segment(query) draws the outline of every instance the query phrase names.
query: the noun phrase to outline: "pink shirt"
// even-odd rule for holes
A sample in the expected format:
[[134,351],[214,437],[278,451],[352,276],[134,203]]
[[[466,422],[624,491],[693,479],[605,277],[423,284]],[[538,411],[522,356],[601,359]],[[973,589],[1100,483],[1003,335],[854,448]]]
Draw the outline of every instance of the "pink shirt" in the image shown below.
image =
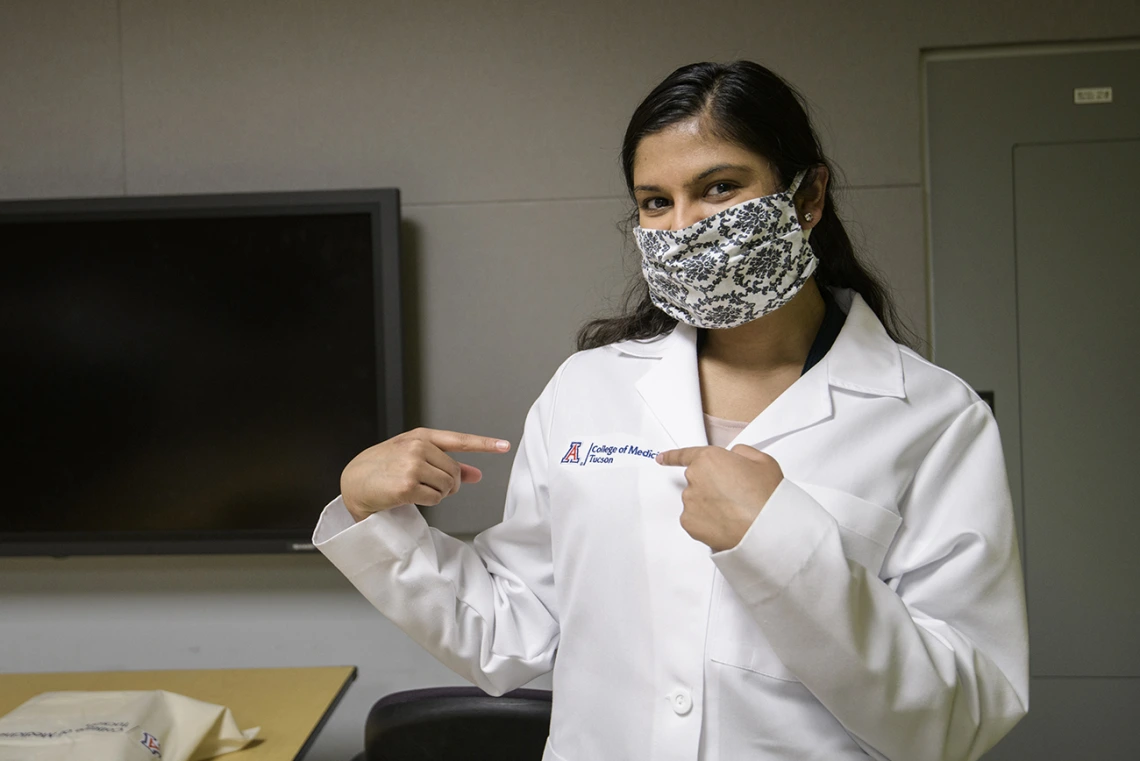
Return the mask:
[[726,448],[749,423],[734,421],[714,417],[705,413],[704,418],[707,437],[709,445]]

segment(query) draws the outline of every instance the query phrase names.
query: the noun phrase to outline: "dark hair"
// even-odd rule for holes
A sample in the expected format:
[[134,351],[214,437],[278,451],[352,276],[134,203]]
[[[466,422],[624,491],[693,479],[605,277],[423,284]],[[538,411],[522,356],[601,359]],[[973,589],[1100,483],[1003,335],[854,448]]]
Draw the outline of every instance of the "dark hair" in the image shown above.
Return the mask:
[[[697,63],[677,69],[655,88],[635,110],[622,141],[621,162],[627,189],[633,197],[633,168],[637,147],[645,137],[697,116],[716,135],[766,158],[775,168],[782,186],[786,187],[798,172],[828,164],[809,118],[804,98],[777,74],[753,62],[739,61],[727,64]],[[892,339],[905,344],[914,334],[902,324],[885,285],[860,261],[840,219],[830,184],[826,191],[824,211],[808,239],[819,261],[814,277],[821,288],[832,287],[850,288],[858,292],[883,323]],[[624,313],[614,317],[591,320],[580,329],[576,338],[579,350],[601,346],[622,340],[651,338],[673,330],[677,322],[652,304],[645,280],[638,275],[627,290]],[[636,208],[630,218],[636,219]]]

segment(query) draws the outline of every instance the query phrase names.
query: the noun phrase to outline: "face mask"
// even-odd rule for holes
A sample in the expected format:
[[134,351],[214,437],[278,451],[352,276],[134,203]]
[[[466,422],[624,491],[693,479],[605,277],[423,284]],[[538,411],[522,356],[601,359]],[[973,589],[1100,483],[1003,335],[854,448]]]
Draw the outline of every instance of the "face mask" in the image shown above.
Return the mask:
[[819,264],[808,242],[808,233],[801,228],[792,198],[805,173],[799,173],[786,191],[746,201],[728,208],[682,230],[647,230],[637,226],[633,232],[642,255],[642,269],[653,303],[672,318],[699,328],[731,328],[756,320],[792,300]]

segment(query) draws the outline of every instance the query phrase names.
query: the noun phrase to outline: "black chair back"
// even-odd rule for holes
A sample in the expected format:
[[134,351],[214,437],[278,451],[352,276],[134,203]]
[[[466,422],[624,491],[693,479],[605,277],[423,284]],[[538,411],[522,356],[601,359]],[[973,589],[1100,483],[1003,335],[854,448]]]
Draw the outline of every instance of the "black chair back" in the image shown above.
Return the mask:
[[544,690],[521,689],[493,698],[474,686],[420,689],[394,693],[383,698],[374,705],[367,719],[365,735],[365,761],[541,761],[549,731],[552,693]]

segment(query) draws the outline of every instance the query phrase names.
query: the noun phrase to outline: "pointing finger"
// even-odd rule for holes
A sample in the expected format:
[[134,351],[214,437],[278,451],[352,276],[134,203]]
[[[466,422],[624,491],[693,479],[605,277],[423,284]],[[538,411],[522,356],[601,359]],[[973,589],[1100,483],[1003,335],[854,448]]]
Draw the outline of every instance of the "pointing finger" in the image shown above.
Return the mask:
[[482,479],[482,473],[477,467],[458,462],[433,443],[425,446],[424,456],[427,461],[436,467],[447,472],[453,478],[453,486],[445,497],[458,493],[461,483],[475,483]]
[[664,451],[657,455],[656,460],[659,464],[670,466],[675,466],[688,467],[698,455],[709,447],[689,447]]
[[510,443],[505,440],[452,431],[423,428],[419,428],[409,432],[410,436],[428,441],[443,451],[454,452],[475,452],[500,453],[509,451]]

